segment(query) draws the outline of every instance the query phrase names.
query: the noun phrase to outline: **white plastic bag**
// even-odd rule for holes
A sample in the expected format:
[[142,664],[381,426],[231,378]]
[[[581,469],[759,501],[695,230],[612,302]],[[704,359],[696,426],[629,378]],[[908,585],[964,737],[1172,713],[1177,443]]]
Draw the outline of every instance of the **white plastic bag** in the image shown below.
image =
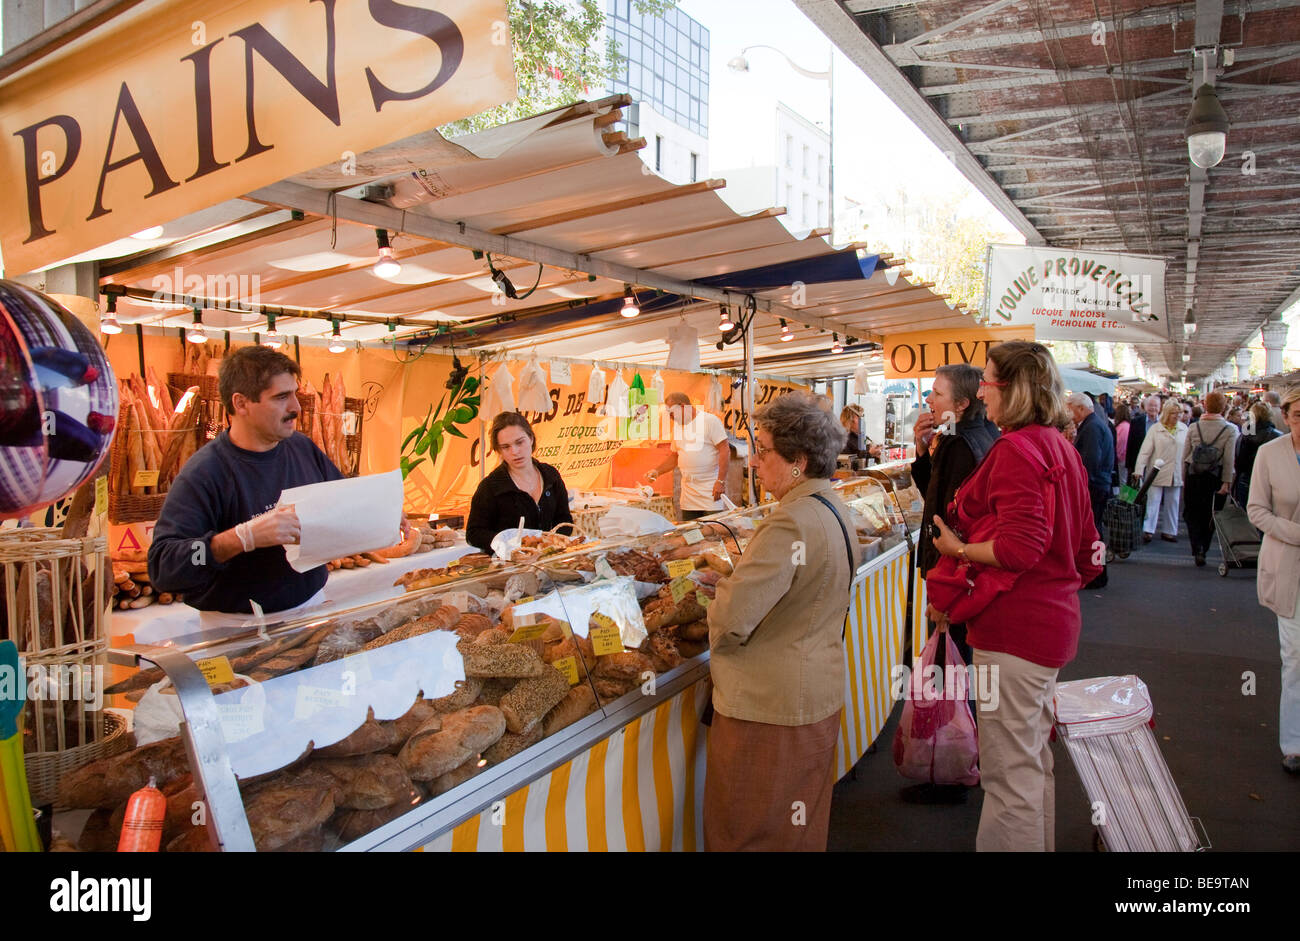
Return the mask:
[[665,383],[660,371],[656,370],[652,377],[650,385],[650,391],[658,393],[658,401],[662,403],[666,394],[665,387]]
[[599,519],[598,524],[602,538],[617,536],[634,536],[660,533],[670,531],[676,527],[661,515],[648,510],[621,505],[614,505]]
[[514,391],[514,378],[507,365],[503,362],[494,373],[489,381],[486,395],[481,413],[488,420],[502,412],[512,412],[516,410]]
[[586,400],[599,407],[604,401],[606,389],[606,377],[604,371],[599,367],[593,365],[590,375],[587,391]]
[[698,338],[698,331],[682,320],[668,330],[669,351],[666,363],[666,368],[698,373],[700,367],[700,358]]
[[530,411],[545,414],[549,412],[552,406],[546,376],[539,362],[533,357],[524,368],[521,375],[517,409],[524,412]]
[[630,409],[628,396],[629,386],[623,379],[620,371],[616,371],[614,377],[609,383],[608,392],[608,402],[605,415],[618,418],[630,418]]
[[716,375],[711,378],[706,399],[703,407],[705,411],[716,413],[722,412],[722,390],[717,376]]
[[869,386],[868,367],[865,362],[860,362],[855,369],[854,374],[854,395],[864,395],[869,393]]

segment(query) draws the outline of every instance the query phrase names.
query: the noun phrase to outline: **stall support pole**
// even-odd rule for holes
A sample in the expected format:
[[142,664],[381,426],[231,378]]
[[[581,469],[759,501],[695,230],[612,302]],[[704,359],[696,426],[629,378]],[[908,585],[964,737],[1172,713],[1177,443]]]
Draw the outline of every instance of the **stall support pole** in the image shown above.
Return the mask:
[[[753,423],[753,386],[754,368],[753,345],[753,314],[747,318],[744,337],[744,382],[742,392],[742,406],[750,442],[750,452],[751,456],[756,443],[755,431]],[[747,474],[750,505],[757,505],[758,501],[754,478],[752,473],[753,465],[751,461],[750,468],[751,473]]]

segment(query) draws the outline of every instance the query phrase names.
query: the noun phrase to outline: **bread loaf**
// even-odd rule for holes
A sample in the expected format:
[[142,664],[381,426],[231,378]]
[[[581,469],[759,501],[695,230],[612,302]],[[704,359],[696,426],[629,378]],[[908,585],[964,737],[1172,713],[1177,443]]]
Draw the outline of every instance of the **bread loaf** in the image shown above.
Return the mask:
[[566,696],[545,716],[542,724],[544,736],[549,736],[595,711],[597,707],[596,697],[588,684],[581,684],[570,689]]
[[570,688],[566,677],[553,667],[544,666],[541,675],[523,679],[501,699],[500,709],[505,718],[507,730],[517,734],[527,732],[543,718],[568,692]]
[[502,762],[541,740],[543,736],[542,722],[534,722],[528,730],[522,733],[508,732],[500,739],[486,750],[482,756],[489,766]]
[[396,744],[396,734],[392,725],[375,720],[372,708],[362,725],[343,739],[326,747],[316,750],[316,756],[322,758],[338,758],[369,754],[387,749]]
[[183,743],[178,736],[149,744],[115,756],[98,760],[64,775],[58,783],[58,805],[62,807],[113,809],[128,799],[132,793],[147,785],[150,777],[160,786],[189,773],[188,762]]
[[479,755],[475,755],[460,766],[435,779],[431,783],[430,789],[433,796],[441,795],[470,779],[485,769],[487,765]]
[[[589,638],[579,636],[575,634],[556,644],[549,645],[543,655],[545,662],[549,664],[566,657],[574,657],[576,663],[583,665],[589,670],[593,669],[596,663],[596,657],[593,646]],[[578,675],[583,676],[583,671],[580,665]]]
[[673,639],[666,634],[657,632],[649,635],[642,647],[642,652],[648,656],[656,673],[661,673],[669,671],[682,663],[683,659]]
[[483,688],[474,705],[493,705],[498,706],[501,700],[514,686],[519,680],[511,679],[490,678],[484,680]]
[[594,675],[599,678],[625,680],[640,683],[645,672],[654,673],[654,668],[650,659],[638,651],[626,651],[598,657]]
[[540,675],[545,665],[540,655],[533,649],[513,644],[496,644],[482,642],[489,631],[480,636],[477,641],[470,643],[462,640],[457,646],[464,659],[464,669],[467,676],[482,677],[509,677],[520,678]]
[[593,680],[593,685],[602,702],[609,702],[621,697],[637,687],[637,682],[633,680],[618,679],[603,677],[598,677]]
[[342,787],[342,798],[336,802],[339,809],[377,810],[401,800],[410,792],[411,780],[395,756],[384,754],[374,754],[349,758],[317,760],[312,766],[334,777]]
[[170,853],[183,852],[213,852],[214,848],[211,836],[206,825],[200,826],[189,826],[177,836],[171,839],[166,845],[166,851]]
[[395,628],[387,633],[368,642],[363,649],[369,650],[395,643],[411,637],[437,630],[450,630],[461,617],[461,612],[453,606],[444,604],[431,613],[400,627]]
[[413,734],[399,752],[399,760],[412,779],[418,781],[430,781],[455,769],[496,742],[506,732],[506,721],[501,710],[493,706],[474,706],[429,721]]
[[409,792],[400,800],[387,807],[377,810],[351,810],[340,813],[334,820],[333,826],[343,841],[351,842],[396,819],[422,802],[423,794],[413,785]]
[[416,700],[412,707],[402,716],[385,724],[389,726],[393,732],[394,742],[389,748],[394,754],[418,728],[430,719],[438,715],[438,711],[433,701],[421,698]]
[[334,776],[312,771],[309,765],[308,770],[274,779],[244,795],[245,810],[256,848],[260,851],[269,851],[277,849],[325,823],[335,812],[336,800],[343,792]]
[[483,682],[480,678],[472,676],[456,683],[457,689],[450,694],[431,701],[437,712],[444,713],[454,712],[472,705],[477,699],[482,689]]
[[682,656],[689,659],[700,655],[709,650],[709,644],[707,639],[701,640],[694,640],[683,638],[679,638],[676,642],[677,647]]
[[452,629],[464,639],[473,639],[493,627],[492,622],[487,616],[480,614],[468,613],[461,616]]
[[707,641],[709,634],[709,628],[707,620],[701,619],[683,624],[678,629],[677,634],[680,639],[695,641],[703,640]]

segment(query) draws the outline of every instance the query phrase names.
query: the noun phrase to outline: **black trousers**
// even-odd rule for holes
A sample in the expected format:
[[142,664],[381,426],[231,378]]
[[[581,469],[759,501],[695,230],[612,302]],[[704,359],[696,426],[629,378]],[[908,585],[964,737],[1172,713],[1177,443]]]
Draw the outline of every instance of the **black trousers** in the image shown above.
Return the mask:
[[[1103,520],[1106,506],[1111,496],[1110,491],[1090,488],[1090,499],[1098,538],[1104,542],[1106,538]],[[1103,571],[1084,588],[1098,588],[1105,587],[1108,583],[1108,568],[1103,560]]]
[[1216,493],[1222,485],[1218,478],[1205,479],[1201,477],[1189,475],[1184,485],[1183,500],[1183,513],[1187,526],[1193,555],[1208,553],[1214,537],[1213,528],[1213,513],[1222,509],[1226,501],[1226,495]]

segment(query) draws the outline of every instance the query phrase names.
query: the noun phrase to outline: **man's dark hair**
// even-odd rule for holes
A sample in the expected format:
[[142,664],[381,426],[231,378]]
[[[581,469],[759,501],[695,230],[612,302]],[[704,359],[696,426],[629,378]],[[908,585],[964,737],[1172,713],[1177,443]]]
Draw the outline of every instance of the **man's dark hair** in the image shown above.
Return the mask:
[[277,375],[287,373],[297,378],[301,376],[301,368],[293,359],[275,350],[258,345],[242,347],[222,360],[219,372],[219,392],[223,404],[228,413],[234,414],[233,395],[238,392],[256,403]]

